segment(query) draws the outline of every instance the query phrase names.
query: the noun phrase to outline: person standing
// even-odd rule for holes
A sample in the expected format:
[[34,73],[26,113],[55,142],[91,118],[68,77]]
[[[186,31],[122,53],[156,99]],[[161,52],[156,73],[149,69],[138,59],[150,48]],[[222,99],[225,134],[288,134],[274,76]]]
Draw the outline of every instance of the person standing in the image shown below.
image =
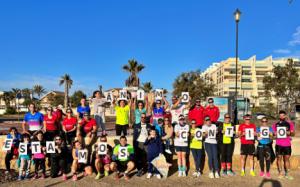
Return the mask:
[[93,104],[94,117],[97,123],[97,128],[99,129],[101,126],[102,134],[102,135],[106,135],[105,118],[105,103],[107,102],[106,98],[102,97],[101,98],[101,94],[99,90],[95,91],[94,90],[93,97],[91,100],[92,106]]
[[202,106],[201,105],[200,99],[197,99],[195,105],[190,108],[188,115],[188,117],[190,121],[192,120],[196,120],[196,124],[197,124],[196,126],[201,128],[203,124],[205,115],[205,108]]
[[[272,125],[273,130],[276,137],[276,144],[275,149],[277,160],[277,165],[279,176],[280,178],[284,178],[284,177],[291,180],[293,179],[293,177],[289,175],[290,165],[290,158],[292,150],[291,145],[292,141],[291,137],[295,135],[295,131],[294,124],[290,121],[287,120],[286,112],[284,111],[280,111],[279,114],[279,121],[276,123]],[[278,135],[279,131],[277,129],[281,127],[285,127],[286,133],[286,138],[279,138]],[[283,159],[284,167],[284,172],[283,174],[282,165],[282,161]]]
[[[34,103],[31,103],[29,106],[29,112],[25,114],[23,123],[22,124],[23,133],[27,133],[31,135],[31,136],[35,135],[38,131],[42,130],[43,126],[43,122],[44,118],[43,114],[39,113],[41,112],[36,111],[36,107]],[[26,126],[28,126],[28,130],[26,130]]]
[[54,137],[59,134],[59,129],[58,125],[57,116],[55,115],[53,115],[53,109],[52,107],[48,107],[47,109],[47,113],[44,117],[44,122],[43,120],[44,126],[43,130],[45,133],[45,140],[48,141],[53,141]]
[[[165,118],[164,117],[165,110],[168,108],[169,104],[167,100],[166,100],[164,96],[163,95],[162,100],[156,100],[154,104],[153,102],[152,109],[152,123],[155,127],[158,123],[158,120],[161,119]],[[162,102],[163,100],[165,104],[163,105],[162,106]]]
[[72,143],[74,140],[76,136],[77,128],[77,118],[73,116],[72,117],[73,112],[72,109],[68,108],[66,111],[67,115],[64,119],[62,123],[62,128],[65,135],[65,140],[67,144],[68,145],[72,145]]
[[218,107],[214,105],[214,100],[213,98],[209,98],[208,101],[208,105],[205,109],[205,111],[206,115],[210,117],[212,123],[217,125],[218,120],[220,115],[220,112]]
[[147,114],[147,110],[148,106],[147,107],[148,103],[147,105],[148,102],[146,100],[146,106],[145,103],[142,101],[138,101],[136,105],[136,100],[134,100],[133,106],[134,104],[135,118],[135,124],[139,124],[141,121],[141,115],[143,114]]
[[193,174],[194,177],[199,177],[201,176],[200,165],[201,167],[202,153],[202,148],[203,146],[202,139],[200,140],[196,138],[196,134],[198,129],[200,128],[196,127],[196,121],[194,120],[191,121],[190,138],[190,148],[194,159],[195,167],[195,172]]
[[[241,143],[241,148],[240,152],[241,156],[240,160],[241,164],[241,176],[245,176],[245,173],[246,161],[248,157],[250,161],[250,175],[252,176],[256,176],[255,172],[254,171],[254,163],[255,145],[255,141],[253,137],[253,140],[247,140],[246,137],[246,130],[251,129],[253,129],[252,130],[254,134],[253,136],[256,136],[256,128],[255,124],[252,124],[250,120],[251,120],[251,115],[247,114],[244,117],[244,123],[240,125],[239,124],[238,135],[240,137]],[[250,132],[249,130],[248,133]]]
[[118,103],[118,105],[115,105],[115,101],[113,102],[116,113],[116,126],[115,124],[116,134],[117,136],[121,136],[123,134],[125,137],[127,134],[127,133],[129,126],[129,117],[131,102],[131,100],[130,99],[128,105],[126,101],[127,100],[119,100]]
[[78,119],[82,119],[83,118],[83,114],[86,113],[90,113],[90,108],[87,104],[86,102],[86,98],[81,98],[80,103],[77,108],[77,117]]
[[178,124],[179,120],[179,116],[182,115],[184,115],[184,110],[189,108],[190,107],[189,105],[191,104],[187,103],[186,106],[183,102],[182,104],[182,97],[179,98],[175,96],[173,96],[172,99],[171,112],[172,120],[172,124],[173,126],[177,124]]

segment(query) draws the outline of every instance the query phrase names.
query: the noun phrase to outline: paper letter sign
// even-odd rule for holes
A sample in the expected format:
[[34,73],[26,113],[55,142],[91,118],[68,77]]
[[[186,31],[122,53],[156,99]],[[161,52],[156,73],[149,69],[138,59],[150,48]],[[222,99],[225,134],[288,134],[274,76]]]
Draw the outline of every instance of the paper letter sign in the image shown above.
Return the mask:
[[27,155],[27,144],[25,143],[20,143],[19,146],[19,155]]
[[263,138],[269,138],[269,127],[260,127],[260,137]]
[[88,153],[86,149],[82,150],[79,150],[78,153],[78,163],[87,163],[87,159]]
[[179,138],[182,140],[186,141],[188,138],[188,132],[183,130],[184,131],[180,131],[179,134]]
[[119,147],[118,158],[118,159],[122,160],[126,160],[128,156],[127,149],[127,147]]
[[245,139],[248,140],[254,140],[254,129],[248,129],[250,128],[247,129],[246,127],[245,132]]
[[228,137],[233,137],[234,132],[234,128],[232,127],[227,127],[225,130],[225,136]]
[[108,102],[112,102],[113,101],[113,97],[112,92],[107,92],[105,93],[105,97],[107,101]]
[[139,101],[143,101],[144,100],[144,96],[145,94],[144,90],[137,90],[137,100]]
[[215,139],[216,137],[216,128],[212,128],[214,127],[208,129],[208,138],[211,139]]
[[182,101],[184,103],[188,103],[189,101],[189,92],[182,92],[182,96],[181,94],[182,98],[181,102]]
[[11,150],[12,144],[13,143],[13,139],[7,139],[4,141],[3,150],[4,151],[6,151]]
[[127,90],[120,90],[119,95],[119,99],[122,100],[127,100]]
[[198,129],[195,131],[195,135],[194,136],[196,140],[202,140],[202,130],[200,129]]
[[32,142],[31,144],[32,150],[32,154],[36,154],[41,153],[41,147],[40,142]]
[[55,153],[55,142],[53,141],[46,141],[46,152],[49,153]]
[[98,154],[101,155],[106,155],[107,153],[107,143],[100,142],[98,145]]
[[277,138],[286,138],[287,136],[286,127],[277,127]]
[[155,92],[155,100],[161,100],[163,96],[163,90],[161,89],[156,89]]

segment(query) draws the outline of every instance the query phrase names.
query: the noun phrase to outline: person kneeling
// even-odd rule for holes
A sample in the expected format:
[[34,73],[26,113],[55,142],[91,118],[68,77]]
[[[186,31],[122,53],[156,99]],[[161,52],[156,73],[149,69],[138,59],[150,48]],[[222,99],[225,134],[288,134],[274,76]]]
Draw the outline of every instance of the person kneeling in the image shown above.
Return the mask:
[[[95,167],[97,171],[97,177],[96,175],[95,179],[98,180],[101,178],[101,170],[103,171],[104,169],[104,176],[108,176],[110,171],[112,170],[110,166],[111,162],[112,151],[112,147],[111,146],[107,144],[107,147],[106,147],[104,152],[100,150],[99,151],[99,147],[96,147],[96,154]],[[105,135],[104,137],[103,134],[100,138],[100,143],[107,143],[107,139]]]
[[161,179],[161,176],[157,168],[155,168],[151,162],[157,157],[161,154],[163,153],[163,149],[162,142],[159,136],[158,137],[156,131],[154,128],[150,130],[150,135],[145,142],[144,145],[147,146],[147,153],[148,171],[147,177],[149,180],[154,173],[158,179]]
[[126,136],[121,136],[120,139],[120,144],[119,144],[114,147],[112,159],[114,161],[111,163],[111,167],[114,172],[116,172],[116,174],[115,179],[119,179],[121,176],[121,174],[123,174],[125,180],[129,180],[129,172],[133,170],[135,166],[134,161],[133,163],[134,157],[134,150],[132,146],[128,144],[127,145],[127,140]]

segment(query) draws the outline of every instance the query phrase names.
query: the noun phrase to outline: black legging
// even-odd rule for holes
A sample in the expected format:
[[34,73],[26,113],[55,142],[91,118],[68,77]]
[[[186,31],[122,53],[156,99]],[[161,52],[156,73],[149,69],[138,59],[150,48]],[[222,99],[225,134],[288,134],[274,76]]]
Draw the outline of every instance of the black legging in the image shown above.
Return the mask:
[[53,179],[54,178],[58,176],[59,171],[62,171],[63,174],[66,174],[66,166],[67,168],[66,162],[66,158],[53,158],[52,156],[51,160],[51,164],[50,175]]
[[35,169],[35,174],[38,174],[39,169],[42,169],[42,173],[45,174],[46,170],[45,165],[45,159],[34,159]]
[[221,162],[224,163],[232,163],[232,158],[234,150],[234,143],[229,143],[231,144],[222,144],[221,153]]
[[136,166],[138,170],[144,169],[145,171],[147,164],[147,160],[146,162],[147,154],[145,149],[147,148],[144,145],[144,143],[137,142],[136,144],[139,144],[134,147],[135,153],[136,162]]
[[271,159],[271,147],[268,145],[258,145],[257,149],[258,153],[260,167],[262,172],[264,172],[264,166],[266,162],[266,171],[268,172],[270,171]]
[[6,169],[8,171],[10,171],[10,162],[13,158],[13,151],[10,151],[9,153],[8,151],[5,157],[5,161]]

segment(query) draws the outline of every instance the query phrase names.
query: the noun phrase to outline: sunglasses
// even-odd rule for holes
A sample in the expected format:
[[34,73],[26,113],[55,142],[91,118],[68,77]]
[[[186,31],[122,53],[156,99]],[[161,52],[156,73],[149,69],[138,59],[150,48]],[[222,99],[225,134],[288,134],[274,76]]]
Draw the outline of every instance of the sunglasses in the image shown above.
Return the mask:
[[67,113],[71,113],[71,111],[67,111]]
[[228,118],[231,119],[229,118],[231,117],[227,116],[224,118]]
[[251,120],[247,118],[246,118],[245,120]]
[[196,101],[196,103],[200,103],[200,101]]
[[167,119],[163,120],[166,121],[170,121]]
[[55,139],[56,141],[61,140],[60,138],[57,138]]
[[141,119],[145,119],[147,117],[141,117]]
[[209,102],[209,104],[215,103],[213,102]]
[[155,103],[158,104],[162,104],[160,103]]
[[267,123],[269,121],[262,121],[262,123]]
[[195,125],[197,123],[192,123],[190,124]]

